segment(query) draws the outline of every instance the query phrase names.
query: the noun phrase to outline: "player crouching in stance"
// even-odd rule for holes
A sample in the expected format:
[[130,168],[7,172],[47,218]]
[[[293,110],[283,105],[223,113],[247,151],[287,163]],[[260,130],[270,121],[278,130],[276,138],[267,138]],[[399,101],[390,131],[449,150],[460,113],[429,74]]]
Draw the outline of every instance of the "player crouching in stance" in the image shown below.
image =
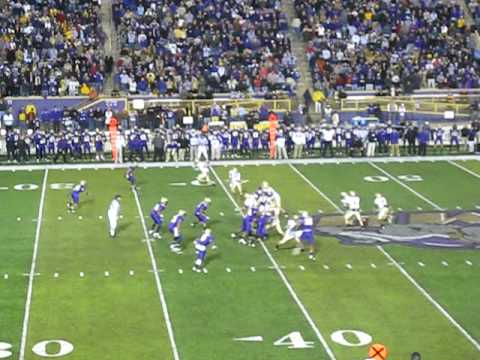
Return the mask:
[[86,191],[86,182],[85,180],[81,180],[79,184],[75,185],[72,190],[70,197],[71,198],[67,200],[67,209],[69,213],[75,213],[78,208],[81,193]]
[[135,168],[133,167],[129,167],[126,172],[125,177],[133,189],[136,189],[136,183]]
[[196,220],[190,224],[194,228],[197,224],[201,224],[205,229],[207,226],[207,222],[209,221],[209,217],[205,214],[211,202],[211,199],[207,197],[196,206],[194,213]]
[[181,234],[181,225],[185,219],[186,213],[184,210],[179,210],[177,214],[173,216],[168,226],[168,230],[173,236],[173,240],[170,246],[170,250],[175,253],[182,254],[181,245],[183,238]]
[[360,198],[354,191],[350,191],[348,194],[343,192],[341,193],[342,197],[341,201],[343,205],[346,209],[346,211],[344,215],[345,225],[350,226],[355,226],[355,219],[359,225],[363,227],[364,225],[364,221],[360,214]]
[[197,239],[194,242],[196,254],[196,259],[193,266],[192,270],[196,272],[207,272],[204,266],[205,259],[207,252],[208,247],[211,245],[212,250],[216,250],[215,240],[212,234],[211,235],[211,230],[207,228],[204,230],[202,235]]
[[392,223],[393,217],[391,213],[391,210],[388,205],[388,201],[386,199],[382,194],[378,193],[375,196],[374,203],[377,209],[377,219],[382,225],[386,223]]
[[168,199],[163,197],[152,209],[150,213],[150,216],[153,222],[151,229],[149,230],[149,234],[153,236],[154,238],[159,239],[161,238],[160,234],[160,230],[163,223],[164,219],[163,213],[166,208],[168,204]]
[[298,228],[299,230],[295,232],[297,242],[299,242],[300,246],[297,251],[295,248],[293,254],[297,254],[304,251],[306,246],[308,246],[309,255],[308,256],[309,259],[315,261],[315,250],[314,227],[314,223],[313,218],[309,215],[307,211],[302,211],[299,219]]
[[120,204],[121,196],[119,195],[115,195],[109,206],[107,214],[108,217],[110,230],[109,233],[112,238],[116,236],[116,231],[121,208]]
[[229,183],[230,191],[234,194],[238,192],[239,195],[243,195],[242,186],[241,174],[240,173],[236,168],[234,168],[229,171]]

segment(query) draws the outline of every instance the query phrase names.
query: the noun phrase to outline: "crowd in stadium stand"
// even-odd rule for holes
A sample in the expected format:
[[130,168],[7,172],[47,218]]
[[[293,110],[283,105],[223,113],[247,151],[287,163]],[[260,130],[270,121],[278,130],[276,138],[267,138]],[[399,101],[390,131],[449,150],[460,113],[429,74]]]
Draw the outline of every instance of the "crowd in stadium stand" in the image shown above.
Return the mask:
[[[121,156],[118,161],[155,161],[214,160],[244,158],[270,158],[270,142],[268,126],[258,121],[265,115],[265,120],[277,119],[279,126],[275,140],[276,153],[275,158],[280,159],[309,157],[360,156],[399,156],[403,154],[423,156],[427,154],[427,147],[433,145],[435,153],[441,153],[445,149],[472,153],[478,151],[480,140],[480,123],[474,121],[471,125],[460,127],[430,127],[429,123],[419,126],[408,122],[398,126],[385,123],[367,127],[344,125],[319,124],[312,126],[297,125],[290,116],[280,116],[264,108],[254,112],[254,123],[221,121],[204,123],[205,118],[211,120],[214,116],[227,121],[222,113],[216,114],[213,108],[203,117],[197,117],[195,123],[186,126],[183,122],[186,111],[182,109],[158,108],[139,113],[132,111],[123,115],[114,113],[110,110],[93,109],[88,111],[64,110],[54,108],[41,114],[39,118],[32,122],[30,128],[26,130],[8,122],[9,111],[2,116],[4,129],[1,133],[5,146],[8,161],[22,163],[33,160],[40,162],[105,160],[104,152],[111,150],[109,134],[106,129],[113,119],[119,124],[116,147]],[[236,117],[230,120],[238,120],[243,118]]]
[[465,0],[468,7],[470,11],[472,17],[476,25],[479,26],[480,24],[480,3],[476,0]]
[[280,0],[207,0],[182,2],[171,0],[115,0],[113,4],[113,17],[121,38],[121,53],[117,63],[118,73],[115,80],[123,92],[133,94],[149,94],[153,93],[163,96],[178,94],[232,93],[239,92],[261,94],[278,91],[293,92],[299,77],[296,67],[296,57],[292,54],[290,41],[286,34],[288,27],[288,21],[280,9]]
[[104,37],[100,27],[99,10],[100,0],[83,1],[79,0],[62,1],[58,0],[43,1],[33,0],[7,0],[1,2],[3,6],[0,15],[0,96],[17,96],[40,95],[44,96],[87,95],[91,94],[92,90],[101,91],[105,74],[102,44]]
[[336,1],[312,0],[295,0],[295,8],[300,21],[299,28],[307,42],[307,52],[315,86],[329,92],[338,89],[367,89],[374,90],[400,88],[407,92],[420,87],[439,88],[473,88],[479,86],[480,64],[474,58],[473,44],[469,35],[471,30],[466,26],[463,11],[458,4],[448,4],[438,1],[401,1],[341,0]]

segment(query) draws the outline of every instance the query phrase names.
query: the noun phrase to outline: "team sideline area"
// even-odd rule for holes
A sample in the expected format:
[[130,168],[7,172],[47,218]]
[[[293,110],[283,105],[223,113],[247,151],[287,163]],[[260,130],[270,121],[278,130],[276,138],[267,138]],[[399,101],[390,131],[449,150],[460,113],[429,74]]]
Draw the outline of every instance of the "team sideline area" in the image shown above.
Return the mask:
[[[0,359],[40,359],[50,357],[85,360],[153,359],[196,360],[292,359],[353,360],[380,359],[379,354],[392,360],[408,359],[416,351],[426,360],[479,359],[480,347],[480,160],[474,156],[377,159],[327,159],[283,161],[220,161],[210,165],[189,163],[87,164],[0,167],[0,292]],[[261,191],[278,195],[280,229],[285,229],[299,221],[313,220],[314,241],[296,234],[284,244],[276,246],[283,238],[273,226],[249,231],[244,228],[250,209],[245,193],[262,198]],[[362,226],[344,224],[346,196],[358,196]],[[380,193],[388,202],[390,221],[378,221],[375,200]],[[381,344],[386,350],[371,354],[373,344]],[[242,185],[242,196],[233,185],[232,175]]]

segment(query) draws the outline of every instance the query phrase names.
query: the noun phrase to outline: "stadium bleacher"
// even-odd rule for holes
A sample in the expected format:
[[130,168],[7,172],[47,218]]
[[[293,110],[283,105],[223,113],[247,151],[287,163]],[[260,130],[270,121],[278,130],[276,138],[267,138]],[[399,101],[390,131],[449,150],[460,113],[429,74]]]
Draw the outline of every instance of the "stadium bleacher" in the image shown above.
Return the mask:
[[457,4],[444,4],[440,1],[350,1],[295,0],[296,15],[301,19],[303,35],[308,44],[307,49],[312,76],[316,87],[332,91],[336,89],[365,90],[378,90],[395,87],[410,91],[421,87],[440,88],[475,88],[479,86],[479,64],[474,59],[474,49],[469,37],[470,31],[466,25],[462,8]]
[[3,1],[4,6],[0,15],[0,96],[27,96],[31,95],[54,96],[66,96],[87,95],[94,89],[101,91],[103,84],[103,66],[102,34],[98,15],[99,1],[40,1],[34,0],[14,1]]
[[296,60],[291,51],[290,42],[285,33],[288,28],[286,17],[282,12],[278,1],[271,0],[253,1],[216,0],[180,3],[172,0],[152,1],[119,0],[114,3],[113,17],[121,38],[122,49],[117,64],[116,82],[123,91],[132,94],[158,94],[163,96],[172,94],[223,93],[239,92],[261,94],[279,90],[292,92],[299,77],[296,67]]

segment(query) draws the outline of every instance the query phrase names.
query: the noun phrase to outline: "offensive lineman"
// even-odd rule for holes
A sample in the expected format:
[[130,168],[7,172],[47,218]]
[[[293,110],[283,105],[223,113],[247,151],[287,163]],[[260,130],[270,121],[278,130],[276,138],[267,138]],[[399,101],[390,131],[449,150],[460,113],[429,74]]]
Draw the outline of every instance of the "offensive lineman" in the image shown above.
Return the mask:
[[121,208],[120,204],[121,196],[119,195],[115,195],[109,206],[108,211],[107,213],[109,222],[110,230],[110,235],[112,238],[116,236],[116,231]]

